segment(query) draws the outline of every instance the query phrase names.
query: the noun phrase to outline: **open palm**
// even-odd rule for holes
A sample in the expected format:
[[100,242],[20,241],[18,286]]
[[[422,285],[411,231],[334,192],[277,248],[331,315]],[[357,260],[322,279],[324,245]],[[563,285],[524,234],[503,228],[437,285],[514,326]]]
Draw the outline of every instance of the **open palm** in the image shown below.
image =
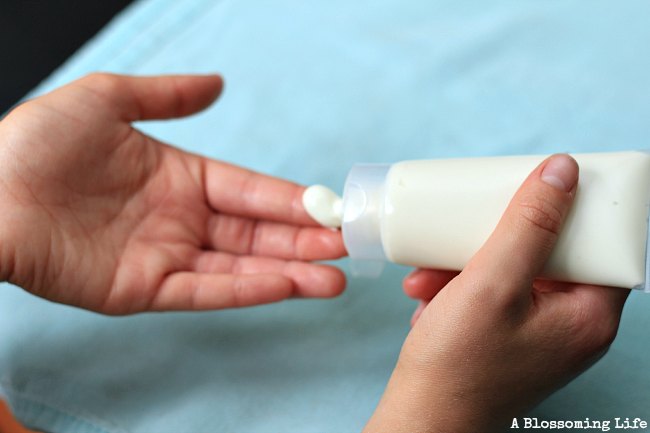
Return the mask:
[[301,203],[302,186],[181,151],[145,135],[130,125],[132,121],[186,116],[207,107],[219,94],[222,84],[218,76],[176,76],[139,78],[96,73],[17,108],[0,123],[0,192],[5,208],[0,215],[0,233],[4,242],[0,250],[0,276],[33,293],[49,299],[109,314],[125,314],[151,310],[177,310],[212,309],[253,305],[281,300],[290,297],[332,297],[344,289],[344,276],[338,269],[310,261],[337,258],[345,254],[339,233],[318,227],[306,214]]

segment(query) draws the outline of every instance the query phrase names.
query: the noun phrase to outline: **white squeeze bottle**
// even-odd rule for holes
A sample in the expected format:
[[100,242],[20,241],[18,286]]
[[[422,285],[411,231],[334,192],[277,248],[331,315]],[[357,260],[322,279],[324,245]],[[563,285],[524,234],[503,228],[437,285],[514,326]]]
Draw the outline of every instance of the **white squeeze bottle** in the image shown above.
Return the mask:
[[[449,270],[461,270],[492,232],[515,192],[532,170],[544,160],[545,156],[512,156],[502,157],[405,161],[392,164],[360,164],[354,166],[347,177],[342,200],[324,186],[309,187],[302,198],[305,208],[316,220],[329,227],[341,227],[345,246],[354,264],[380,264],[387,260],[404,265]],[[650,290],[647,272],[648,217],[650,206],[650,153],[637,151],[607,153],[573,154],[580,168],[580,179],[574,203],[563,227],[561,235],[541,276],[548,279]]]

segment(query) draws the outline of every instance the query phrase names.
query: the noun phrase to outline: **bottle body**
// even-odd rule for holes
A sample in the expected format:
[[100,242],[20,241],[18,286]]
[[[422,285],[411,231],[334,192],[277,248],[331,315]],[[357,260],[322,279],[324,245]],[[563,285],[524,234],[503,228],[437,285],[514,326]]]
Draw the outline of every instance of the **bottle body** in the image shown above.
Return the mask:
[[[391,165],[386,172],[382,187],[375,190],[376,223],[384,256],[392,262],[413,266],[440,269],[461,270],[492,232],[515,192],[528,175],[545,157],[541,156],[514,156],[507,157],[406,161]],[[616,152],[573,155],[580,167],[580,179],[574,204],[564,224],[561,235],[541,276],[552,279],[632,288],[642,286],[646,279],[646,247],[648,235],[648,215],[650,204],[650,154],[643,152]],[[351,258],[355,258],[354,251],[350,251]],[[346,236],[344,216],[344,241]]]

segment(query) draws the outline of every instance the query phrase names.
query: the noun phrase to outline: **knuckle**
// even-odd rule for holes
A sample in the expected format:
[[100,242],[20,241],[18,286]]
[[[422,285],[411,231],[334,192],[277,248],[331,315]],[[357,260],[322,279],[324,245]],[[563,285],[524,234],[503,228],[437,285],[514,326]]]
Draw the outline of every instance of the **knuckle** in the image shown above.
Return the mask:
[[617,331],[618,327],[609,327],[600,332],[596,340],[594,349],[599,352],[603,352],[607,350],[613,343],[617,335]]
[[497,316],[503,318],[506,323],[518,323],[524,317],[529,305],[529,297],[525,296],[521,296],[522,292],[516,288],[511,286],[512,283],[506,280],[502,280],[486,273],[475,272],[471,274],[466,274],[462,273],[456,278],[457,288],[462,288],[465,302],[467,306],[473,305],[477,311],[491,311]]
[[526,222],[536,228],[544,231],[556,236],[559,234],[562,224],[564,214],[559,206],[549,199],[545,197],[528,197],[519,203],[519,213]]
[[83,86],[105,95],[115,94],[120,91],[121,85],[121,81],[117,75],[108,73],[96,72],[87,75],[80,80],[80,82]]
[[96,86],[107,85],[112,85],[116,81],[116,77],[113,74],[101,72],[93,72],[85,76],[80,80],[88,84],[92,84]]
[[582,348],[584,356],[588,358],[592,358],[596,355],[602,355],[607,351],[614,341],[617,334],[617,327],[613,326],[606,326],[600,325],[582,333]]
[[590,357],[596,354],[603,354],[611,345],[614,341],[617,335],[619,322],[618,315],[614,314],[611,310],[605,303],[594,300],[586,300],[586,302],[579,303],[573,308],[573,312],[570,319],[570,325],[574,336],[575,336],[577,349],[582,352],[585,356]]
[[229,304],[235,307],[243,307],[247,305],[245,301],[246,296],[246,287],[245,280],[240,277],[233,278],[232,287],[232,299]]
[[591,350],[595,352],[603,352],[607,350],[613,343],[617,335],[618,329],[618,321],[608,320],[610,321],[603,321],[603,323],[595,327]]

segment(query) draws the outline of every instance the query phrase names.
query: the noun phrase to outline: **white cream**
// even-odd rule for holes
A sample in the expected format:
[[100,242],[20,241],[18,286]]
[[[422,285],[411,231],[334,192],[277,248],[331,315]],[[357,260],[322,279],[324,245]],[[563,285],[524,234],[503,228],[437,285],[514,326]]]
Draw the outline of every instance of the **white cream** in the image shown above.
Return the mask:
[[[352,259],[378,261],[387,260],[406,265],[441,269],[460,270],[485,241],[496,225],[511,198],[526,177],[546,157],[540,156],[407,161],[389,165],[360,165],[354,167],[347,179],[343,199],[343,234],[345,245]],[[573,155],[580,167],[580,181],[575,201],[556,246],[543,272],[544,277],[567,281],[626,287],[646,288],[646,249],[650,200],[650,154],[643,152],[618,152]],[[310,214],[318,221],[327,221],[329,226],[336,226],[338,211],[333,211],[333,194],[321,192],[310,194]],[[311,202],[323,196],[321,206]]]
[[314,185],[307,188],[304,192],[302,198],[303,205],[308,214],[316,221],[323,226],[333,228],[340,228],[342,220],[342,199],[330,189],[321,185]]

